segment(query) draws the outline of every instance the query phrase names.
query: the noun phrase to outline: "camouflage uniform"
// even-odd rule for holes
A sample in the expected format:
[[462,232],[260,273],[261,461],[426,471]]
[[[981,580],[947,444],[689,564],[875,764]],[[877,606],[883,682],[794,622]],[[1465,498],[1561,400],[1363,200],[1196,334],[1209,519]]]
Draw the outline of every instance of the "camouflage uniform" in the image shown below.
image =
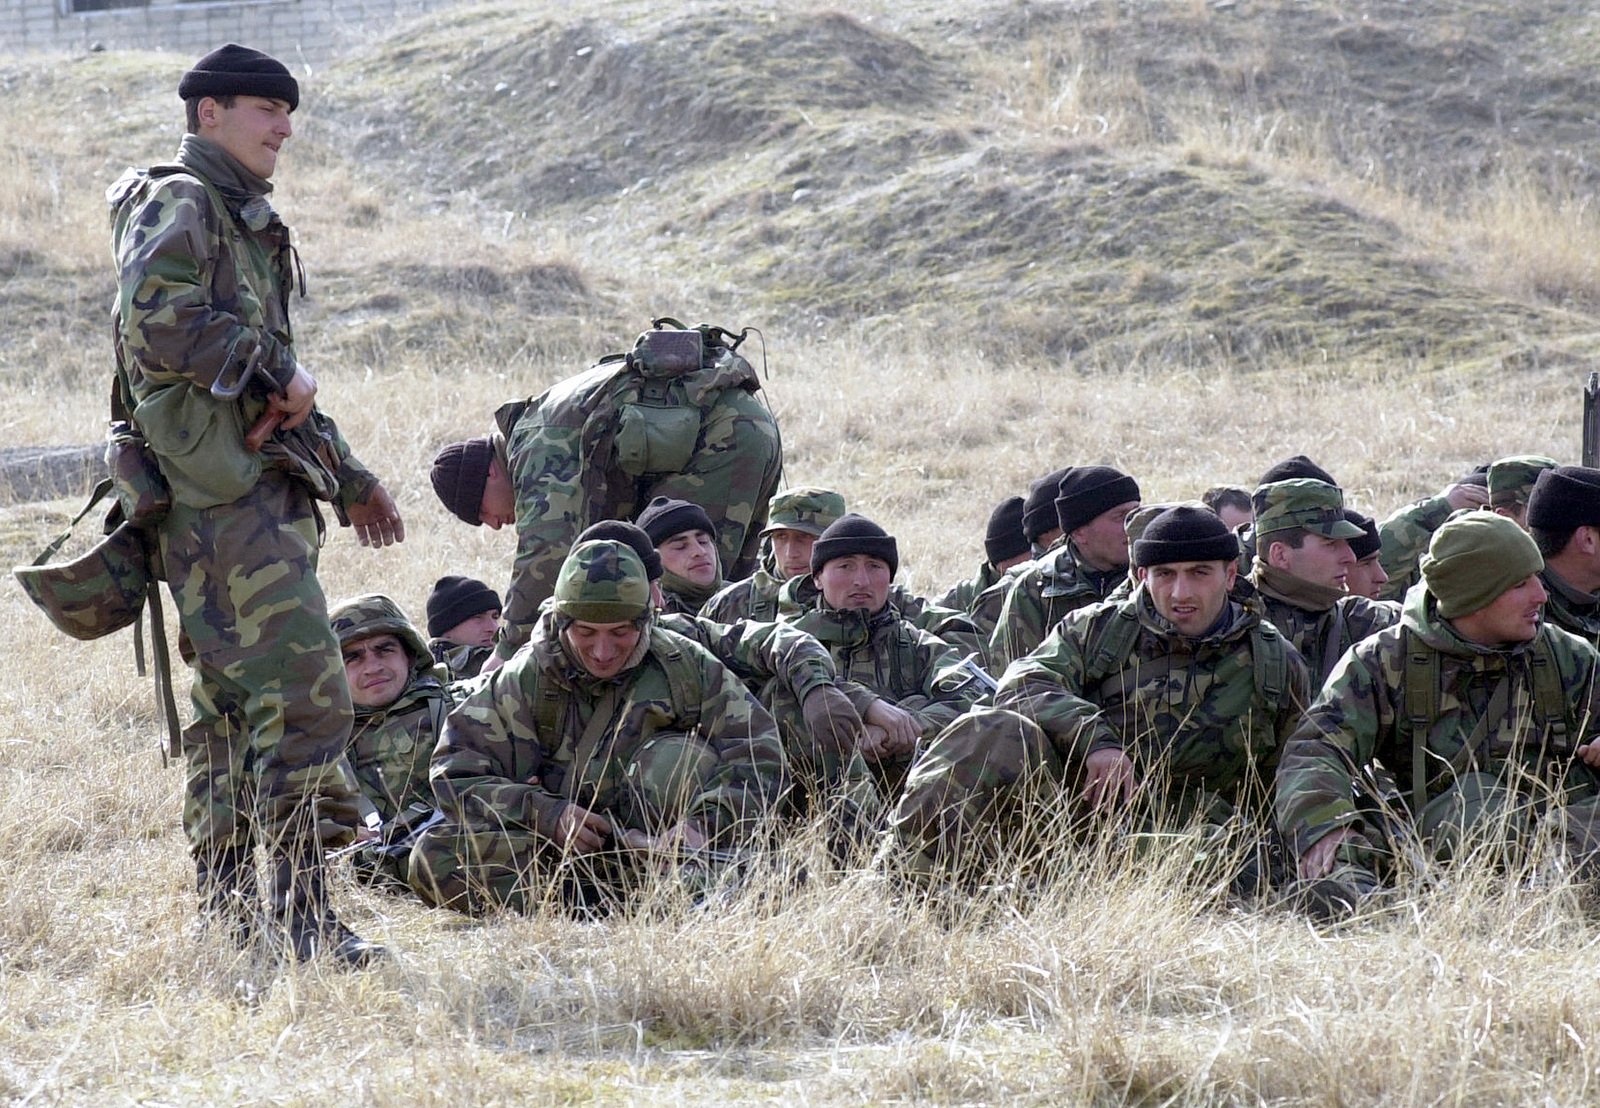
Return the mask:
[[[571,803],[608,816],[616,829],[658,833],[680,820],[694,820],[716,845],[735,847],[747,842],[780,800],[785,784],[784,756],[773,720],[726,668],[691,641],[657,626],[648,608],[648,583],[638,557],[618,542],[586,542],[574,550],[564,565],[557,606],[543,613],[528,649],[486,678],[449,717],[430,770],[436,799],[447,820],[421,835],[411,855],[412,886],[428,903],[474,912],[501,905],[525,909],[538,900],[542,884],[569,864],[585,873],[585,883],[604,886],[627,875],[619,858],[568,858],[553,840],[562,811]],[[587,599],[608,594],[622,603],[639,594],[641,638],[627,666],[612,679],[594,679],[563,642],[562,583],[570,576]]]
[[[497,442],[514,489],[518,550],[504,606],[497,656],[508,659],[527,640],[541,603],[550,596],[564,556],[579,532],[602,519],[632,519],[655,496],[681,498],[702,506],[717,525],[716,539],[722,566],[736,580],[755,569],[759,536],[781,469],[781,445],[775,420],[754,394],[760,385],[752,367],[736,353],[715,347],[709,366],[669,379],[647,378],[621,360],[609,360],[560,382],[533,399],[505,405],[494,415],[504,443]],[[693,439],[669,471],[647,450],[638,449],[630,432],[668,417],[697,419],[696,427],[676,428]]]
[[[913,714],[922,726],[924,740],[931,737],[977,701],[982,692],[960,666],[962,655],[957,648],[902,619],[892,599],[878,613],[830,608],[807,576],[793,578],[784,587],[785,621],[817,640],[828,650],[845,691],[863,717],[876,699],[883,699]],[[884,796],[892,800],[898,793],[913,757],[909,754],[871,765]],[[775,700],[775,712],[781,716],[797,712],[798,706]],[[809,597],[811,602],[802,608],[801,597]]]
[[[972,712],[936,738],[913,768],[892,824],[898,839],[909,850],[914,871],[925,873],[984,861],[984,838],[1014,845],[1023,828],[1016,819],[1030,802],[1060,815],[1059,791],[1073,786],[1088,755],[1102,749],[1122,749],[1140,777],[1160,779],[1161,787],[1138,823],[1146,829],[1178,829],[1196,817],[1219,829],[1241,817],[1259,835],[1265,814],[1266,790],[1280,750],[1309,698],[1309,673],[1296,652],[1251,607],[1230,602],[1220,628],[1196,640],[1180,635],[1158,614],[1142,586],[1127,601],[1092,605],[1069,613],[1037,650],[1008,667],[991,708]],[[1105,656],[1116,635],[1134,633],[1131,651],[1121,661]],[[1261,654],[1268,639],[1277,641],[1277,649]],[[1131,621],[1135,628],[1116,628],[1117,621]]]
[[978,600],[980,610],[994,602],[990,595],[998,591],[999,605],[987,651],[990,671],[1000,673],[1013,662],[1037,648],[1066,613],[1103,600],[1127,579],[1125,567],[1098,573],[1083,567],[1071,539],[1063,539],[1053,553],[1019,568],[1015,577],[1008,577]]
[[323,527],[312,496],[333,500],[339,511],[366,496],[378,482],[352,457],[331,421],[316,410],[300,429],[275,434],[258,454],[244,448],[244,433],[267,409],[264,388],[233,401],[213,399],[208,388],[226,371],[231,378],[254,365],[280,388],[295,368],[287,309],[294,276],[288,231],[265,198],[270,188],[212,142],[187,134],[174,164],[125,173],[108,191],[119,285],[114,324],[118,383],[117,401],[146,435],[174,497],[172,511],[159,525],[159,549],[192,667],[194,722],[183,732],[187,774],[183,821],[204,890],[212,880],[249,885],[250,848],[261,841],[314,866],[314,833],[328,846],[348,839],[357,820],[356,791],[343,757],[353,716],[342,664],[315,569]]
[[1426,498],[1400,509],[1379,523],[1380,545],[1379,562],[1390,578],[1380,591],[1380,599],[1399,601],[1419,578],[1418,564],[1434,533],[1450,516],[1454,510],[1445,497],[1441,495]]
[[[778,594],[784,582],[780,577],[770,549],[764,544],[759,566],[750,577],[726,586],[702,606],[701,615],[725,623],[740,619],[768,622],[778,619]],[[763,538],[778,530],[797,530],[816,537],[821,535],[828,526],[847,512],[843,496],[831,490],[812,487],[798,487],[784,490],[773,497],[769,504],[767,524],[762,533]]]
[[[964,612],[970,616],[980,595],[1000,581],[1003,574],[986,560],[973,576],[954,585],[937,603],[943,607]],[[977,628],[982,635],[992,633],[992,624],[986,628],[980,623]]]
[[493,645],[481,646],[456,643],[442,638],[430,639],[427,645],[429,653],[436,663],[445,667],[449,682],[463,681],[478,676],[487,660],[493,655],[494,649]]
[[1600,595],[1586,593],[1574,588],[1548,567],[1539,576],[1548,594],[1548,598],[1544,608],[1544,618],[1551,624],[1584,640],[1592,646],[1600,648]]
[[[1377,759],[1393,773],[1419,833],[1438,857],[1450,857],[1473,830],[1493,830],[1492,820],[1507,815],[1514,837],[1563,808],[1560,826],[1567,849],[1582,860],[1600,847],[1600,777],[1573,755],[1577,745],[1594,738],[1597,716],[1596,653],[1587,644],[1545,623],[1534,642],[1499,648],[1479,645],[1460,636],[1437,612],[1433,594],[1420,587],[1408,594],[1402,622],[1358,643],[1341,661],[1285,749],[1274,788],[1279,823],[1296,854],[1302,854],[1332,831],[1351,827],[1358,835],[1336,849],[1334,877],[1370,887],[1391,858],[1392,844],[1352,797],[1354,776]],[[1436,664],[1437,701],[1430,721],[1410,720],[1419,705],[1408,704],[1409,667]],[[1540,686],[1534,667],[1553,665],[1556,705],[1536,703]],[[1504,712],[1489,712],[1503,682]]]

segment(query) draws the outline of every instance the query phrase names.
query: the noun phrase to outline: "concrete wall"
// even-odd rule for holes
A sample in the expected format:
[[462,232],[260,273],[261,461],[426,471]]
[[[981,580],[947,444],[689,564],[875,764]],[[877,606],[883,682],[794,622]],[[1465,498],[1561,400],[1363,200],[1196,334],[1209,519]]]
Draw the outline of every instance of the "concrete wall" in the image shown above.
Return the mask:
[[[380,32],[398,20],[442,5],[449,0],[197,0],[193,3],[158,0],[152,4],[78,12],[70,11],[75,0],[0,0],[0,54],[80,52],[94,48],[171,50],[196,57],[226,41],[237,41],[279,56],[292,67],[324,60],[355,37]],[[130,0],[76,0],[81,3],[126,3]]]

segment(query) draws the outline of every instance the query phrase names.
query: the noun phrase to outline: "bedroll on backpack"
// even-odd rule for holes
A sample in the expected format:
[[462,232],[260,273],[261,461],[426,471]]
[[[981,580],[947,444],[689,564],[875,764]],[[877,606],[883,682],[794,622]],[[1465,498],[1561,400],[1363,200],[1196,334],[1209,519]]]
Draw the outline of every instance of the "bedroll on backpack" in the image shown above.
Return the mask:
[[152,581],[151,565],[144,532],[123,521],[88,552],[69,562],[49,564],[80,522],[111,489],[111,482],[105,479],[97,486],[87,505],[64,531],[30,565],[17,567],[12,572],[28,596],[60,630],[78,640],[93,640],[135,624],[144,609]]

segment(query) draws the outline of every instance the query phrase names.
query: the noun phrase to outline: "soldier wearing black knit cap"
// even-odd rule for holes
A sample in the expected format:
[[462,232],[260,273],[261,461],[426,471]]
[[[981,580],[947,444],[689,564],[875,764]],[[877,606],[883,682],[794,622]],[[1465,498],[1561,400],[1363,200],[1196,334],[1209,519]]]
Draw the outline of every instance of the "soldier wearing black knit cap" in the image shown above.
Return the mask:
[[1031,544],[1023,529],[1024,498],[1013,495],[997,505],[989,517],[984,540],[985,559],[975,575],[951,588],[939,602],[944,607],[969,612],[985,636],[992,631],[992,623],[978,617],[975,609],[980,595],[999,581],[1010,569],[1030,561],[1033,555]]
[[427,600],[427,628],[430,639],[428,645],[433,659],[447,668],[450,680],[455,681],[477,676],[493,649],[497,635],[502,605],[498,594],[483,582],[462,576],[447,575],[436,582]]
[[1540,575],[1548,595],[1543,615],[1547,621],[1588,641],[1591,645],[1600,646],[1600,469],[1577,466],[1562,466],[1540,472],[1527,503],[1526,522],[1546,565]]

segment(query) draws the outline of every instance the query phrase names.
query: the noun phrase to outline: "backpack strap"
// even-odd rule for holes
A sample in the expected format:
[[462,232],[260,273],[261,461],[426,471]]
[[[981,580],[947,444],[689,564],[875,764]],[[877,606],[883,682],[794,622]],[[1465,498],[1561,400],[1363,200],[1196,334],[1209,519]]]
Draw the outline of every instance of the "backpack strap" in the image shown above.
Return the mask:
[[1124,603],[1117,606],[1110,618],[1106,619],[1086,651],[1085,688],[1113,677],[1118,677],[1126,667],[1138,639],[1139,625],[1137,614],[1132,603]]
[[1258,620],[1253,630],[1255,641],[1252,652],[1255,690],[1269,720],[1276,717],[1287,689],[1289,671],[1288,656],[1284,638],[1275,626],[1265,620]]
[[1405,700],[1400,721],[1409,738],[1412,750],[1412,819],[1419,819],[1427,800],[1427,739],[1439,715],[1440,689],[1440,664],[1437,652],[1428,647],[1411,629],[1402,625],[1400,633],[1404,673],[1403,682]]
[[1566,749],[1577,729],[1569,715],[1567,691],[1561,678],[1551,637],[1541,630],[1531,651],[1530,664],[1532,668],[1534,711],[1540,722],[1546,747]]

